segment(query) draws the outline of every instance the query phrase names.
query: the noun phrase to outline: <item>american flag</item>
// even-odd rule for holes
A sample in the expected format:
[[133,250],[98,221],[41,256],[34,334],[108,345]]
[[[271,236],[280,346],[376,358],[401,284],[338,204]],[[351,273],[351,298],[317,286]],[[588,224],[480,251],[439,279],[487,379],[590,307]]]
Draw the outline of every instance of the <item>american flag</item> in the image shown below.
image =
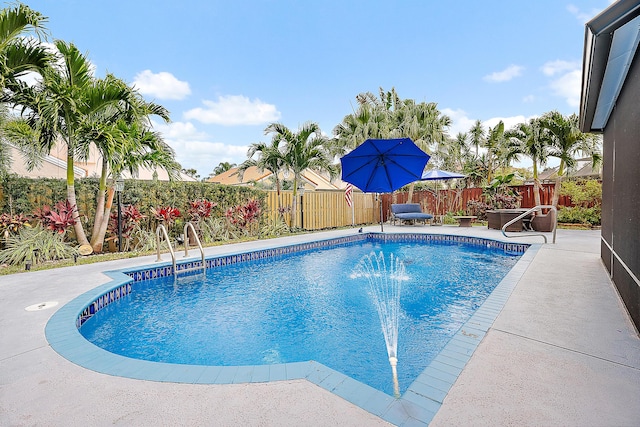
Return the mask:
[[353,188],[352,184],[348,183],[345,189],[345,199],[349,207],[352,207],[353,203]]

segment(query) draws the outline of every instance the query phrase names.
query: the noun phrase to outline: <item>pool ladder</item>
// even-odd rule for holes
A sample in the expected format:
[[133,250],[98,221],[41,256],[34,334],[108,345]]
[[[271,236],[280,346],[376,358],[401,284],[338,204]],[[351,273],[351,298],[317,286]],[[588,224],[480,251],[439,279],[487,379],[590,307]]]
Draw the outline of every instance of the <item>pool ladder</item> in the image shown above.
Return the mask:
[[164,225],[160,224],[156,230],[156,239],[157,257],[156,262],[162,261],[160,250],[161,244],[163,240],[167,242],[171,256],[174,275],[177,276],[178,274],[201,270],[204,273],[206,269],[206,265],[204,251],[199,238],[191,222],[187,222],[184,227],[184,232],[183,236],[185,248],[184,258],[188,257],[189,243],[189,230],[190,230],[195,239],[201,255],[201,264],[190,268],[186,268],[178,270],[177,266],[175,253],[166,229]]

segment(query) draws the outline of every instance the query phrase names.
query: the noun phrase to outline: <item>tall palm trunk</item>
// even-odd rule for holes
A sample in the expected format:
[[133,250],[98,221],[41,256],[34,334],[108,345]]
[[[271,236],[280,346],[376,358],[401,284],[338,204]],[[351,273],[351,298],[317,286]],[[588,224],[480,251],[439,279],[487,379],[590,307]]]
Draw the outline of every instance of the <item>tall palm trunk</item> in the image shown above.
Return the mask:
[[102,252],[104,244],[104,238],[108,225],[110,217],[111,210],[113,205],[114,196],[115,192],[113,187],[109,187],[105,202],[104,203],[104,213],[100,223],[96,222],[94,226],[98,231],[95,242],[92,237],[92,246],[96,252]]
[[100,253],[103,251],[104,239],[110,216],[110,212],[113,200],[114,192],[113,187],[109,187],[109,191],[107,195],[107,184],[108,168],[106,162],[103,157],[102,164],[102,168],[96,204],[96,210],[94,220],[94,226],[91,238],[91,245],[93,248],[94,252]]
[[[67,199],[73,210],[72,216],[75,221],[74,230],[79,245],[87,245],[89,244],[81,221],[77,204],[74,182],[75,178],[74,173],[74,158],[72,154],[68,154],[67,157]],[[69,150],[69,153],[73,152]]]
[[534,198],[534,202],[535,206],[541,205],[540,190],[540,182],[538,178],[538,172],[537,163],[535,159],[534,158],[533,165],[533,180]]
[[107,169],[106,162],[102,158],[102,168],[98,191],[96,198],[96,209],[94,219],[94,225],[91,237],[91,244],[95,252],[102,252],[102,243],[99,239],[99,232],[100,234],[99,226],[102,222],[103,218],[105,214],[104,210],[105,202]]
[[561,160],[555,182],[554,192],[552,200],[552,205],[557,208],[558,204],[561,187],[562,180],[563,180],[565,164],[563,160]]

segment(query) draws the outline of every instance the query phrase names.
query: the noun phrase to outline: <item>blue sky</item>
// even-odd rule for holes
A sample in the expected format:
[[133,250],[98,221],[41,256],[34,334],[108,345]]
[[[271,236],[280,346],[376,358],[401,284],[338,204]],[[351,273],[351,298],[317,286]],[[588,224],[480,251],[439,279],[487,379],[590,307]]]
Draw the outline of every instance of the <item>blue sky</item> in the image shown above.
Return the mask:
[[279,121],[294,130],[307,121],[316,122],[327,135],[356,107],[356,94],[394,88],[401,98],[437,103],[440,110],[452,118],[451,136],[467,131],[478,118],[488,127],[503,119],[507,127],[554,109],[564,114],[578,113],[585,23],[611,4],[610,0],[544,0],[352,1],[252,0],[238,1],[194,0],[181,2],[162,0],[33,0],[24,2],[50,19],[47,25],[54,38],[71,42],[88,55],[100,78],[109,72],[135,86],[149,100],[161,104],[171,112],[172,123],[154,125],[176,152],[178,160],[184,168],[194,168],[204,178],[221,162],[242,163],[250,143],[271,140],[263,131],[269,123]]

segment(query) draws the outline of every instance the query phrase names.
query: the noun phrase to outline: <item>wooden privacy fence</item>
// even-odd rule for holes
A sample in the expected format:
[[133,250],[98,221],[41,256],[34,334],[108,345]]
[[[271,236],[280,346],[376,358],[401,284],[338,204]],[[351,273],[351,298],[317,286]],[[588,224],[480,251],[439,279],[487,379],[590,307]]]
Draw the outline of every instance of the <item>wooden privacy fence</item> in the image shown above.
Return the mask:
[[[348,226],[352,225],[352,211],[346,202],[343,191],[311,191],[297,196],[298,200],[296,205],[294,222],[292,224],[293,195],[292,191],[281,191],[281,205],[283,209],[285,222],[293,226],[307,230],[316,230]],[[436,215],[443,215],[449,212],[466,211],[468,200],[483,200],[482,188],[467,188],[458,190],[423,190],[414,192],[412,202],[421,204],[422,211]],[[379,207],[375,194],[367,194],[357,191],[353,191],[354,209],[354,219],[353,224],[372,224],[380,221]],[[398,192],[381,195],[383,210],[383,220],[387,221],[390,214],[390,204],[395,203],[406,203],[408,198],[408,192]],[[522,196],[521,207],[529,208],[534,206],[534,194],[532,185],[511,186]],[[276,219],[278,214],[278,200],[276,191],[269,191],[266,201],[267,205],[267,215],[270,220]],[[541,204],[551,204],[554,190],[554,184],[542,184],[540,190]],[[565,196],[560,196],[558,206],[572,206],[570,199]]]
[[267,207],[267,215],[270,220],[275,220],[278,216],[278,210],[280,205],[286,223],[307,230],[316,230],[348,226],[352,225],[352,218],[355,225],[379,222],[379,207],[374,194],[367,194],[356,191],[353,192],[353,218],[352,209],[347,204],[343,191],[318,191],[306,192],[302,195],[298,194],[294,218],[292,218],[293,202],[293,191],[281,191],[281,204],[278,205],[277,191],[269,191],[266,199]]

